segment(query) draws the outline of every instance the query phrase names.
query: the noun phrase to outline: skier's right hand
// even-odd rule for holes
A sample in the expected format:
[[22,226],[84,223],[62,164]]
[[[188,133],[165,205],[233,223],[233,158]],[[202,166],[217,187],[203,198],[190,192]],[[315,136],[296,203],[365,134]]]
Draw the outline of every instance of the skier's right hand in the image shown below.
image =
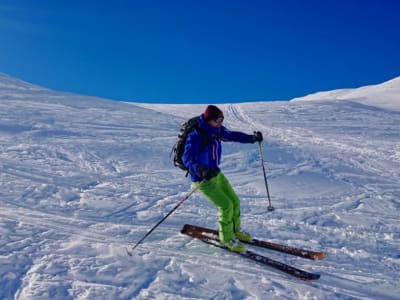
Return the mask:
[[198,171],[199,178],[200,177],[204,179],[204,180],[208,180],[218,175],[218,174],[220,170],[218,168],[216,169],[211,169],[203,166],[199,166]]

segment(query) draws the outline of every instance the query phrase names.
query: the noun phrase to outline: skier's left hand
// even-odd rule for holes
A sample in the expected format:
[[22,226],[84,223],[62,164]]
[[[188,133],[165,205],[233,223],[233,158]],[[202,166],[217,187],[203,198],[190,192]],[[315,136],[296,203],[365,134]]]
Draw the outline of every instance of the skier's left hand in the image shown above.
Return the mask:
[[262,142],[263,140],[263,136],[261,132],[259,131],[255,131],[253,137],[253,141],[256,142]]

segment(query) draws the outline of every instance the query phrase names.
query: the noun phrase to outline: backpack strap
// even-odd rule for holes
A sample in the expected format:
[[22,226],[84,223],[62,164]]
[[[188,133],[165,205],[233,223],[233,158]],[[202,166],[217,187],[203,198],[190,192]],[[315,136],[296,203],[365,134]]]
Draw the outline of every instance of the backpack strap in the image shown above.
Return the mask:
[[206,134],[205,130],[198,126],[196,126],[196,130],[201,138],[201,140],[200,153],[204,151],[207,146],[212,143],[215,139],[216,138],[211,138]]

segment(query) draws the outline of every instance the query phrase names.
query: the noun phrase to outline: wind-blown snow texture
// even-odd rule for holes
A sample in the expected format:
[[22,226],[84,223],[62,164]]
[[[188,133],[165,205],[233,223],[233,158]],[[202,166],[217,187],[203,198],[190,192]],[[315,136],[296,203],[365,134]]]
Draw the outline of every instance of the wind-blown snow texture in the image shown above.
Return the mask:
[[[267,212],[268,203],[256,145],[225,143],[222,169],[242,199],[243,227],[257,237],[291,245],[327,251],[327,259],[316,262],[258,249],[263,254],[304,269],[320,273],[322,279],[313,283],[303,282],[184,236],[178,232],[185,222],[212,227],[217,227],[217,209],[197,193],[188,200],[135,250],[133,257],[127,256],[125,248],[133,245],[190,191],[190,185],[183,172],[172,167],[169,156],[180,122],[203,111],[204,105],[148,105],[116,102],[51,91],[0,74],[0,299],[399,299],[400,263],[400,189],[399,185],[400,169],[400,84],[395,79],[388,102],[386,96],[387,89],[376,87],[367,104],[357,99],[313,101],[272,102],[223,105],[227,128],[249,132],[260,129],[265,135],[264,152],[274,212]],[[390,103],[381,109],[379,103]]]

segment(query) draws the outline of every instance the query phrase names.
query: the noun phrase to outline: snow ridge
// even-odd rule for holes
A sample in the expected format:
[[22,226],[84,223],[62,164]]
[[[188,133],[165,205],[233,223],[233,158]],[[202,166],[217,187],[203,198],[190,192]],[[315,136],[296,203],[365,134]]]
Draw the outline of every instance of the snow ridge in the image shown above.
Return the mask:
[[292,99],[294,101],[300,101],[343,100],[354,101],[359,103],[392,110],[400,111],[400,77],[396,77],[396,78],[380,84],[362,87],[354,89],[341,89],[330,91],[315,93],[304,97]]

